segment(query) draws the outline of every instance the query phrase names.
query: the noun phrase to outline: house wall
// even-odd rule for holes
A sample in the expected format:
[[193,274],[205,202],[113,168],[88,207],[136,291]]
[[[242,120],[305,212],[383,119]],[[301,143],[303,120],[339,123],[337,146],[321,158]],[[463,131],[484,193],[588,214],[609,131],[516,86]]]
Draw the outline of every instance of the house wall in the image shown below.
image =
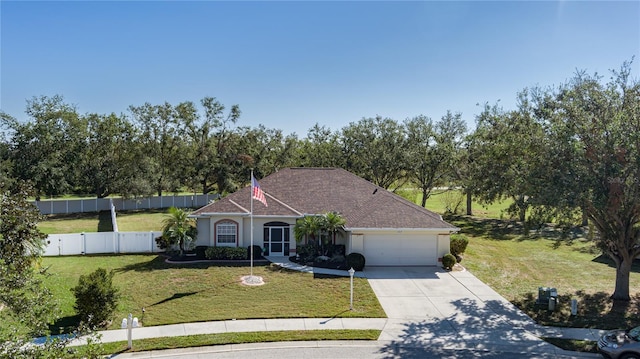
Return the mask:
[[358,253],[362,253],[364,248],[363,246],[364,234],[360,233],[350,233],[349,231],[350,235],[350,241],[349,239],[346,245],[346,250],[347,254],[355,252]]
[[[253,222],[253,241],[254,245],[259,245],[264,248],[264,234],[263,230],[266,223],[273,222],[283,222],[289,224],[290,238],[290,254],[295,254],[296,246],[296,242],[293,233],[293,228],[295,224],[295,218],[267,217],[254,217]],[[243,226],[245,236],[241,236],[241,246],[248,247],[251,242],[251,222],[250,218],[244,218]]]
[[441,262],[444,255],[451,252],[450,251],[450,234],[442,234],[438,235],[438,261]]
[[[196,245],[203,246],[215,246],[215,224],[222,220],[230,220],[238,223],[238,247],[248,247],[251,243],[251,221],[250,217],[242,216],[224,215],[226,216],[214,216],[206,218],[197,218],[198,235]],[[295,255],[296,243],[293,234],[293,228],[295,224],[295,218],[267,217],[253,217],[253,244],[264,247],[264,234],[263,229],[265,224],[269,222],[283,222],[290,224],[290,253]],[[341,242],[346,242],[343,238]]]
[[211,219],[207,218],[198,218],[196,221],[196,225],[198,232],[195,246],[210,246],[211,241],[210,240],[211,232],[210,227],[211,229]]
[[223,220],[229,220],[236,223],[238,226],[238,246],[242,246],[242,242],[244,227],[243,223],[245,218],[241,216],[226,215],[228,216],[215,216],[204,218],[198,218],[196,223],[198,231],[198,233],[196,245],[201,246],[216,246],[215,239],[215,224]]

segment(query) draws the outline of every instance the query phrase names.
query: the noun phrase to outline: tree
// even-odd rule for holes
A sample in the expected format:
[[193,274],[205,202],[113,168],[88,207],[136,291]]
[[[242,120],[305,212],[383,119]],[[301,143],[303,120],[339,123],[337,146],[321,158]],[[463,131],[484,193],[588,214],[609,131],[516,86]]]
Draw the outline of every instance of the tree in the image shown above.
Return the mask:
[[21,122],[10,116],[3,113],[2,117],[3,125],[11,131],[11,144],[10,155],[13,166],[13,177],[22,181],[33,183],[37,198],[43,195],[51,196],[68,193],[74,188],[78,173],[76,163],[78,153],[83,153],[82,149],[86,128],[79,116],[75,107],[65,103],[62,96],[57,95],[52,97],[43,96],[27,101],[26,114],[33,120],[28,122]]
[[308,132],[306,138],[301,141],[300,152],[300,165],[307,167],[344,167],[341,150],[339,136],[338,132],[333,132],[328,128],[320,125],[316,123]]
[[39,211],[33,204],[28,201],[29,191],[22,187],[18,187],[10,189],[0,185],[0,227],[0,259],[8,269],[19,274],[28,271],[41,254],[45,245],[44,241],[48,237],[38,230],[37,223],[41,218]]
[[90,114],[85,116],[87,127],[87,137],[86,150],[78,155],[81,170],[80,183],[86,191],[94,194],[99,198],[104,198],[115,193],[126,196],[147,195],[153,192],[151,183],[144,176],[146,162],[140,147],[136,144],[139,140],[136,129],[123,115],[112,114],[108,115]]
[[179,186],[180,172],[182,168],[181,163],[186,152],[183,140],[183,129],[180,121],[179,114],[171,104],[166,102],[162,105],[153,105],[149,103],[136,107],[130,105],[129,109],[138,125],[141,132],[141,143],[150,162],[146,173],[159,197],[165,190],[176,190]]
[[50,291],[43,285],[42,276],[46,275],[46,269],[37,268],[39,256],[45,244],[46,236],[37,229],[37,221],[41,218],[38,209],[26,199],[33,194],[20,183],[13,187],[8,187],[0,183],[0,320],[3,324],[0,328],[0,358],[70,358],[74,357],[97,358],[95,338],[91,337],[91,344],[76,352],[70,352],[67,347],[71,339],[52,340],[41,346],[30,345],[33,337],[47,334],[48,327],[57,317],[56,301]]
[[116,310],[119,297],[119,291],[113,284],[114,271],[107,272],[104,268],[99,268],[87,275],[81,275],[78,282],[77,286],[72,289],[76,300],[74,308],[80,317],[81,321],[91,327],[106,327],[111,317]]
[[537,92],[534,111],[539,120],[545,126],[546,140],[541,144],[543,160],[539,162],[532,186],[536,203],[568,213],[582,207],[598,232],[595,241],[599,248],[612,259],[616,267],[616,279],[612,299],[626,301],[630,300],[629,281],[632,263],[640,254],[640,82],[631,78],[631,62],[625,62],[619,71],[613,71],[610,82],[602,83],[600,76],[579,72],[567,83],[557,88]]
[[214,97],[205,97],[200,102],[204,110],[204,117],[198,115],[193,104],[180,106],[177,107],[183,114],[186,129],[190,142],[190,150],[187,163],[189,163],[190,171],[187,171],[205,194],[215,189],[221,194],[235,189],[236,187],[233,182],[234,166],[239,159],[238,155],[241,151],[237,145],[238,137],[233,126],[240,118],[241,112],[238,105],[233,105],[227,114],[225,114],[226,107]]
[[395,190],[402,186],[407,163],[405,154],[406,146],[404,128],[394,120],[378,116],[374,118],[364,118],[358,122],[350,124],[342,129],[342,154],[345,160],[346,169],[366,179],[383,188],[388,189],[393,186]]
[[297,154],[298,141],[295,135],[284,136],[281,130],[273,129],[268,129],[262,125],[257,126],[259,127],[253,128],[247,127],[239,128],[237,134],[234,144],[236,153],[237,153],[233,168],[235,183],[244,184],[249,181],[251,170],[253,170],[256,177],[264,177],[282,168],[296,165],[292,160]]
[[193,219],[188,217],[189,213],[185,210],[173,207],[169,207],[168,214],[163,222],[163,238],[167,239],[170,245],[175,244],[179,246],[181,256],[183,255],[186,247],[196,238],[197,230]]
[[[9,142],[5,138],[5,134],[0,132],[0,184],[2,184],[10,186],[14,184],[15,180],[13,177],[13,165],[11,155],[11,146]],[[0,111],[0,118],[7,116],[9,116]],[[2,120],[0,120],[0,125],[2,124]]]
[[539,158],[539,152],[543,134],[541,124],[537,123],[532,116],[528,98],[528,93],[526,90],[519,94],[519,109],[515,111],[504,111],[501,107],[485,105],[483,112],[477,118],[477,126],[475,131],[470,137],[469,148],[470,174],[472,178],[472,192],[482,202],[487,204],[507,198],[513,199],[513,203],[508,210],[511,214],[516,215],[520,221],[525,221],[526,212],[531,203],[531,183],[530,176]]
[[434,126],[429,118],[421,115],[405,121],[405,128],[407,139],[407,151],[408,161],[412,165],[407,167],[407,175],[411,181],[421,189],[422,195],[421,206],[425,206],[433,188],[438,185],[445,184],[445,179],[452,179],[457,152],[461,149],[462,137],[466,131],[466,127],[459,113],[453,114],[449,111]]

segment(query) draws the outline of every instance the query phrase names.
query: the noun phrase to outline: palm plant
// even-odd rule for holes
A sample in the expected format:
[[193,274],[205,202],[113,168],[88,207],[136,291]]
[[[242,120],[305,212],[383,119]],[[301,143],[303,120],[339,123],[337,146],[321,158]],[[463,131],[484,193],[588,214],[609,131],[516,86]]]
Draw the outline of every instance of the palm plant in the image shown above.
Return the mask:
[[180,251],[180,256],[184,255],[185,246],[193,241],[197,233],[194,220],[188,217],[189,213],[180,208],[170,207],[167,215],[163,222],[163,237],[167,238],[170,244],[178,244]]
[[306,216],[298,219],[294,227],[294,236],[297,243],[301,243],[303,239],[307,239],[307,243],[309,237],[315,245],[316,241],[316,236],[320,231],[323,227],[323,217],[317,216]]
[[329,212],[324,214],[324,229],[330,234],[332,238],[332,244],[335,244],[336,238],[337,233],[342,233],[345,229],[346,219],[336,212]]

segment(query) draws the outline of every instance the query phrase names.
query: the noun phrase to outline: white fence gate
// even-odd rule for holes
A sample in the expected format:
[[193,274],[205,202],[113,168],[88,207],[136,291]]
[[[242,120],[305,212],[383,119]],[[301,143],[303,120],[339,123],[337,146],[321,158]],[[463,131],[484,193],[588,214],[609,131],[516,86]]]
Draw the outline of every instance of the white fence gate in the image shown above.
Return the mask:
[[83,254],[104,254],[135,253],[155,253],[163,251],[156,246],[155,238],[161,236],[162,232],[98,232],[96,233],[62,234],[53,234],[48,236],[44,256],[78,255]]

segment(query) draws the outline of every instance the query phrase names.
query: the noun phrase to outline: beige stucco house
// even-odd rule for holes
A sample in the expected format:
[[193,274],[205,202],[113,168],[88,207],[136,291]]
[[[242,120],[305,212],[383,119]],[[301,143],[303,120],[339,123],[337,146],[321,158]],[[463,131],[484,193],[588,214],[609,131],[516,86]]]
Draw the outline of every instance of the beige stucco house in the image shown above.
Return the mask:
[[[296,244],[293,234],[293,228],[297,219],[307,215],[319,215],[328,212],[339,212],[346,220],[346,234],[337,238],[337,243],[346,245],[346,253],[357,252],[365,255],[367,266],[425,265],[436,265],[449,250],[450,234],[458,230],[438,215],[345,170],[337,168],[286,168],[259,180],[260,187],[264,191],[268,206],[264,206],[261,202],[253,200],[253,243],[267,248],[272,256],[288,256],[296,254]],[[197,219],[198,237],[196,245],[247,247],[251,241],[251,187],[249,186],[191,213]]]

